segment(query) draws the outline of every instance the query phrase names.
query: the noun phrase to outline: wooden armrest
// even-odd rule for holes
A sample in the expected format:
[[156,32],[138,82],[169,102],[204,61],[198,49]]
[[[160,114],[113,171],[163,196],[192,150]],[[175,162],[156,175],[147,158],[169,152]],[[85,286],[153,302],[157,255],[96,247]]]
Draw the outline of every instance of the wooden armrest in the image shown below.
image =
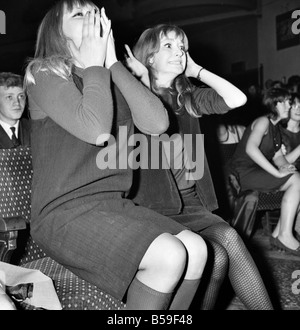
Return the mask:
[[10,231],[26,229],[26,222],[24,217],[22,216],[16,216],[14,217],[8,217],[6,218],[0,217],[0,232],[6,232]]
[[12,252],[17,248],[17,243],[18,231],[26,229],[26,222],[24,217],[20,216],[14,217],[8,217],[6,218],[0,217],[0,260],[5,262],[9,262]]

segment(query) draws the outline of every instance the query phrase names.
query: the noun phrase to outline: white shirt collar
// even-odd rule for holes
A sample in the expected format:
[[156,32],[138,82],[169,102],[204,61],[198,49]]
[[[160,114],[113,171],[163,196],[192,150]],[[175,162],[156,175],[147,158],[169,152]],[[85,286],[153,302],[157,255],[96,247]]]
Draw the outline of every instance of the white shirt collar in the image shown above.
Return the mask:
[[15,125],[10,125],[5,122],[1,120],[0,119],[0,124],[3,128],[7,134],[10,138],[11,140],[12,136],[12,132],[10,128],[10,127],[14,127],[16,128],[15,130],[15,134],[18,139],[18,133],[19,123],[19,119]]

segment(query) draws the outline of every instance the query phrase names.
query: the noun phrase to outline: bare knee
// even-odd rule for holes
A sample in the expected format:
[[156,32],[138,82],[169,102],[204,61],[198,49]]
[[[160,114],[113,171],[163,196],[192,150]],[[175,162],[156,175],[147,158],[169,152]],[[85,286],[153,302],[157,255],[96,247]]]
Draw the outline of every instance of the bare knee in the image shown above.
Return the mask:
[[286,190],[287,189],[292,188],[297,190],[300,191],[300,174],[298,173],[294,173],[289,179],[286,184],[287,186]]
[[181,241],[174,236],[168,233],[164,233],[157,237],[151,244],[145,254],[140,264],[140,270],[146,270],[151,273],[158,274],[166,277],[170,279],[170,281],[178,282],[182,275],[185,269],[187,260],[187,253],[185,248]]
[[205,242],[200,235],[188,230],[186,230],[176,235],[183,243],[188,253],[188,266],[186,274],[186,279],[196,279],[201,277],[207,260],[207,247]]

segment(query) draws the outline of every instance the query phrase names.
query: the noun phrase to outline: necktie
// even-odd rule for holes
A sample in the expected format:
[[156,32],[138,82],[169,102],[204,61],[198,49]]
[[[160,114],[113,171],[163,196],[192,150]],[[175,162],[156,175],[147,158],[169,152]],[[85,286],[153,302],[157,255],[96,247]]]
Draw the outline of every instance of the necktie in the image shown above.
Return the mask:
[[20,145],[20,143],[18,139],[15,134],[15,127],[10,127],[10,128],[12,132],[12,137],[11,139],[13,143],[14,147],[16,147]]

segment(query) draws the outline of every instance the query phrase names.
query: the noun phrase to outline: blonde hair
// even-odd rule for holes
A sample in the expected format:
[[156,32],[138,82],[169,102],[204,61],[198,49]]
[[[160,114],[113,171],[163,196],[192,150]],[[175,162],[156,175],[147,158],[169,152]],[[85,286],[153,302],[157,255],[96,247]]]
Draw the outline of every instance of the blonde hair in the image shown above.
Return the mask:
[[[159,52],[161,38],[168,35],[171,32],[175,32],[176,37],[182,38],[186,53],[188,50],[188,39],[184,31],[176,25],[168,24],[159,24],[144,31],[133,48],[134,55],[142,64],[146,66],[149,72],[151,88],[157,95],[157,89],[155,85],[155,79],[151,64],[151,60],[156,53]],[[171,93],[176,94],[177,96],[177,102],[178,108],[174,112],[180,114],[184,109],[193,117],[202,117],[197,112],[194,100],[192,94],[194,87],[184,73],[177,76],[172,83]]]
[[72,11],[75,6],[83,6],[87,5],[96,6],[89,0],[60,0],[47,12],[40,25],[38,31],[36,44],[34,58],[29,60],[25,73],[24,82],[26,87],[31,84],[35,84],[34,74],[40,71],[53,73],[67,80],[70,78],[74,64],[74,62],[68,46],[68,39],[63,35],[62,26],[63,15],[66,9],[68,12]]

